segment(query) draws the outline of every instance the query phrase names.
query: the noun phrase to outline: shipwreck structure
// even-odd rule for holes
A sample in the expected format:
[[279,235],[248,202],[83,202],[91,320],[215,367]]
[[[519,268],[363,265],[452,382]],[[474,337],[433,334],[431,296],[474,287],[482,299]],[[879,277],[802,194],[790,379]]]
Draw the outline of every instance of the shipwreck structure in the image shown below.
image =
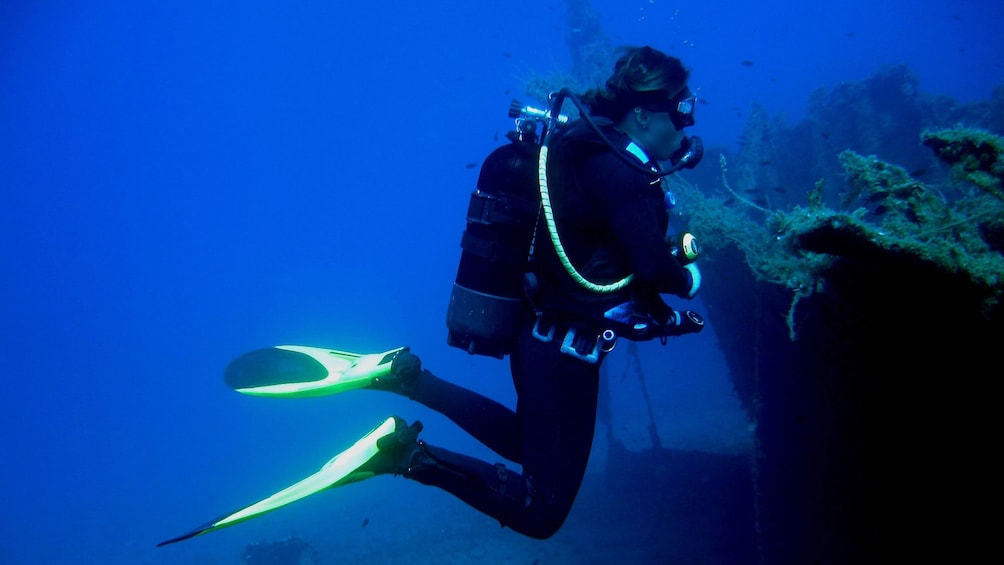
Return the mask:
[[[985,102],[966,104],[921,92],[916,78],[905,65],[887,67],[869,79],[813,94],[807,119],[792,126],[754,106],[738,151],[710,148],[700,168],[674,176],[681,224],[700,238],[705,282],[701,292],[737,392],[755,428],[755,448],[750,465],[753,562],[773,564],[882,563],[944,551],[958,557],[987,548],[971,508],[990,493],[990,440],[996,413],[987,386],[1000,376],[998,355],[1004,335],[1004,84]],[[582,54],[571,77],[591,86],[598,75],[593,66],[609,48],[587,2],[569,0],[570,48]],[[527,90],[538,97],[549,81],[539,78]]]
[[951,186],[930,186],[910,176],[903,168],[848,150],[839,153],[850,189],[845,210],[823,206],[820,184],[806,194],[806,205],[783,211],[764,208],[729,189],[726,166],[722,166],[726,196],[718,198],[687,189],[692,229],[703,229],[705,287],[702,291],[737,389],[757,427],[753,476],[760,561],[767,563],[882,563],[922,539],[957,544],[957,519],[988,484],[981,481],[987,467],[983,447],[995,413],[988,396],[980,392],[981,377],[995,373],[997,344],[1004,343],[1004,256],[1004,200],[1001,195],[1003,139],[981,130],[926,131],[916,142],[926,144],[955,172]]

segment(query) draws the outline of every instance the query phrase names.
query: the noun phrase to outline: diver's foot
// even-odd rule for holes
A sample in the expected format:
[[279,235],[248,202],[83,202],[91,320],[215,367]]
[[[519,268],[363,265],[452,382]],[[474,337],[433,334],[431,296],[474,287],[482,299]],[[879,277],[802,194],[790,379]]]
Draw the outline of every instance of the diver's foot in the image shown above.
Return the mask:
[[390,375],[375,378],[366,388],[393,392],[411,398],[416,388],[418,379],[422,372],[420,358],[404,348],[395,357],[392,362]]
[[427,464],[428,458],[425,454],[422,442],[418,440],[418,434],[424,429],[420,421],[416,421],[409,426],[403,419],[395,416],[396,428],[394,432],[377,439],[376,444],[379,452],[358,469],[362,471],[367,471],[376,474],[383,474],[406,475],[415,468]]

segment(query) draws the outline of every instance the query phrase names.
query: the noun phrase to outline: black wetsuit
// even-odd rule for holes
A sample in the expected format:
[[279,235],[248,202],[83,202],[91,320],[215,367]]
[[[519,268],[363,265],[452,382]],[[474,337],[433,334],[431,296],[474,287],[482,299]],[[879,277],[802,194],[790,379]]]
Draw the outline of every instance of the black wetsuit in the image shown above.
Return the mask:
[[[551,536],[561,527],[575,499],[587,465],[595,428],[600,363],[590,363],[561,352],[559,339],[545,343],[532,335],[533,321],[523,327],[510,358],[512,377],[518,398],[515,412],[492,400],[423,371],[409,397],[445,415],[505,459],[522,466],[521,472],[425,444],[425,453],[437,464],[416,466],[406,477],[446,490],[515,531],[540,540]],[[550,193],[561,240],[571,260],[588,279],[605,284],[634,272],[635,278],[629,288],[613,295],[599,296],[576,285],[559,264],[544,227],[538,226],[536,269],[540,283],[534,305],[555,318],[561,332],[572,326],[595,330],[596,317],[612,305],[631,299],[648,306],[651,313],[663,321],[673,312],[662,301],[659,292],[686,296],[693,284],[689,273],[672,257],[664,241],[668,218],[658,177],[630,167],[588,129],[575,126],[554,140],[551,154],[554,165],[566,174],[553,176]],[[609,129],[607,134],[619,148],[630,143],[624,135]]]

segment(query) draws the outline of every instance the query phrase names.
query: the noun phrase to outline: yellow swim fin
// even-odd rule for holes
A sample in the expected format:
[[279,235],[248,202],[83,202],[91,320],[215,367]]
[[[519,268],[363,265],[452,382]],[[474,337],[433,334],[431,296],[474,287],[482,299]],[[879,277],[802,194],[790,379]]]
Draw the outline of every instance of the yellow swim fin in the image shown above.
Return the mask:
[[360,354],[314,347],[293,345],[282,345],[275,347],[255,350],[242,355],[231,362],[224,371],[224,379],[228,386],[241,393],[255,396],[300,398],[330,395],[367,386],[376,378],[389,375],[394,358],[407,348],[403,347],[376,354]]
[[284,489],[260,501],[211,521],[185,534],[160,542],[157,546],[163,546],[181,541],[242,522],[277,509],[321,491],[365,479],[374,476],[373,472],[358,470],[380,452],[378,444],[379,439],[408,427],[403,419],[391,416],[348,448],[330,459],[319,471]]

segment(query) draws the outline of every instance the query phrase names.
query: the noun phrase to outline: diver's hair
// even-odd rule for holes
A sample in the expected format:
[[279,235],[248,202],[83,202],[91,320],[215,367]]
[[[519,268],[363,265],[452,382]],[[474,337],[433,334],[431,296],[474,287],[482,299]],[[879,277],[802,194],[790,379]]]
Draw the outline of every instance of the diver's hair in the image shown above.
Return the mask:
[[623,47],[617,50],[621,54],[616,62],[613,75],[606,81],[604,88],[591,89],[581,96],[581,100],[589,107],[591,115],[606,117],[618,122],[635,107],[672,98],[685,86],[689,77],[689,70],[685,68],[679,59],[665,54],[649,46],[642,47]]

